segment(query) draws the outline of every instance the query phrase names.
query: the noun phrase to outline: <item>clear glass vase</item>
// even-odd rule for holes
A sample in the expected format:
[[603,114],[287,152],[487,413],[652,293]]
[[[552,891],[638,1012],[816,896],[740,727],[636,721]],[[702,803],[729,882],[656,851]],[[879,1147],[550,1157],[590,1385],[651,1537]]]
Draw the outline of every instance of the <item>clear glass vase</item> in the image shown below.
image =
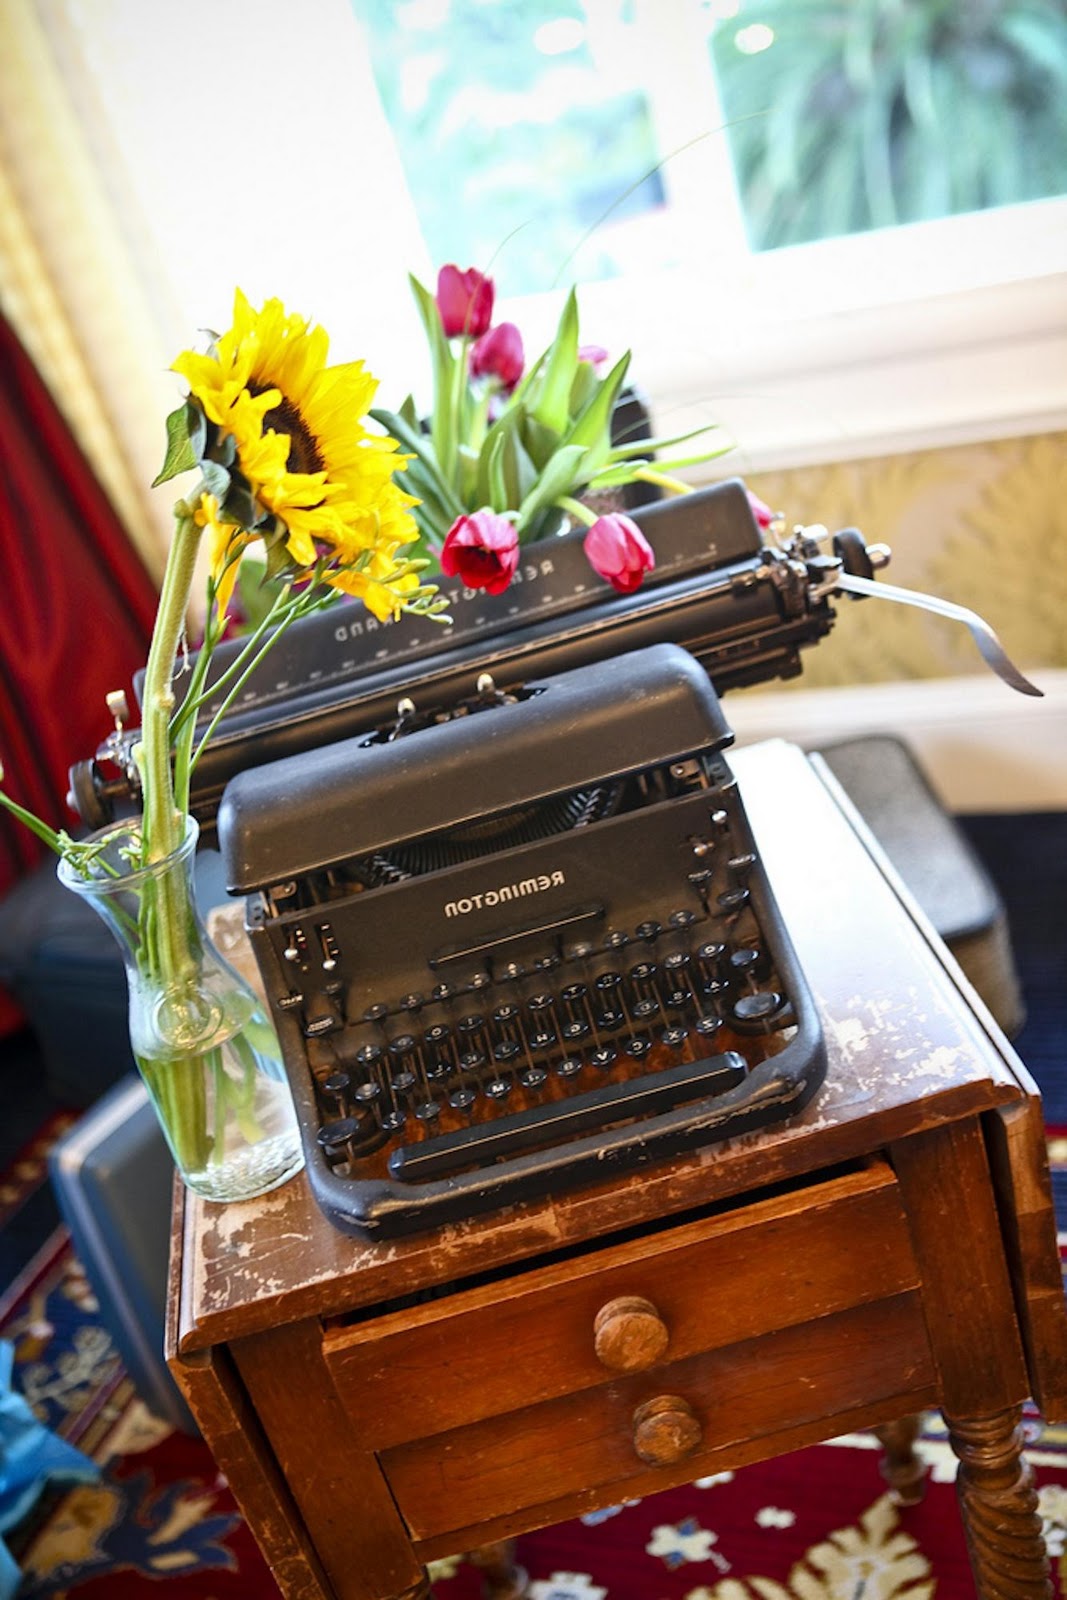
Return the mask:
[[197,824],[190,818],[181,848],[163,860],[146,868],[129,870],[139,851],[138,823],[120,822],[94,836],[100,847],[89,876],[83,876],[67,858],[59,861],[60,882],[91,904],[113,933],[122,951],[128,983],[130,1039],[133,1053],[183,1182],[193,1191],[217,1202],[245,1199],[273,1189],[301,1169],[304,1154],[275,1029],[250,985],[218,954],[203,925],[192,889],[192,865],[198,834]]

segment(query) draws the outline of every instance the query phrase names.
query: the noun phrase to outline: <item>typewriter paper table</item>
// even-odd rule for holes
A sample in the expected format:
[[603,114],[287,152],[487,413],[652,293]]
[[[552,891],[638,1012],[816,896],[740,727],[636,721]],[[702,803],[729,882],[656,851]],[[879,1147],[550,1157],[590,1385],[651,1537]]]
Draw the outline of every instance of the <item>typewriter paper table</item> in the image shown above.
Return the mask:
[[1040,1106],[1035,1089],[996,1031],[981,1020],[922,926],[814,766],[789,745],[766,744],[732,758],[768,872],[822,1012],[829,1053],[828,1081],[799,1119],[604,1185],[396,1243],[368,1245],[338,1232],[320,1215],[301,1176],[262,1200],[222,1208],[188,1197],[175,1216],[169,1351],[174,1372],[286,1596],[370,1600],[427,1595],[423,1563],[858,1428],[884,1425],[932,1405],[943,1409],[960,1463],[959,1492],[980,1597],[1046,1594],[1043,1540],[1016,1435],[1020,1403],[1031,1395],[1051,1420],[1067,1416],[1067,1342]]

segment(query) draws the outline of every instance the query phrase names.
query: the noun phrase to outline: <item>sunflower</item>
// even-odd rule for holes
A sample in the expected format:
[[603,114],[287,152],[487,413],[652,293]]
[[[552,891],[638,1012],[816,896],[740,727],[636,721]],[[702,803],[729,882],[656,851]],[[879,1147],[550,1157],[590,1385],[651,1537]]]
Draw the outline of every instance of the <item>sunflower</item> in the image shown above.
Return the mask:
[[345,564],[359,561],[360,581],[349,592],[362,592],[368,554],[382,575],[375,579],[375,613],[393,614],[411,588],[406,583],[388,603],[379,588],[396,564],[397,551],[418,536],[409,508],[418,502],[393,483],[393,474],[407,463],[393,439],[368,432],[363,422],[378,385],[361,361],[327,367],[328,335],[299,316],[287,314],[280,300],[270,298],[258,312],[237,289],[232,328],[216,339],[209,353],[183,352],[173,364],[209,420],[234,441],[237,467],[257,501],[285,524],[287,552],[300,570],[313,567],[327,545]]
[[212,581],[215,587],[215,603],[220,624],[225,619],[235,583],[241,555],[252,537],[245,529],[222,519],[218,498],[212,493],[202,493],[193,511],[194,523],[206,531],[208,538],[208,556]]

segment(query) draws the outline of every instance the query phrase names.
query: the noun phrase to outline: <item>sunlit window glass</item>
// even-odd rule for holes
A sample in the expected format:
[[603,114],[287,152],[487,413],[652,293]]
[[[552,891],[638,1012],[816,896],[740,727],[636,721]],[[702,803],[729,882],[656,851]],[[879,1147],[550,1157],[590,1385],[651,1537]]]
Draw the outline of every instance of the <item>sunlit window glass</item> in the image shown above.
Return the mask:
[[1067,193],[1067,8],[1059,0],[716,0],[706,0],[710,43],[750,245],[761,250]]
[[606,279],[633,267],[647,247],[634,221],[663,206],[664,196],[648,102],[641,80],[642,47],[628,0],[513,0],[402,0],[394,5],[352,0],[371,49],[375,76],[432,259],[495,267],[511,295],[548,290],[560,281]]

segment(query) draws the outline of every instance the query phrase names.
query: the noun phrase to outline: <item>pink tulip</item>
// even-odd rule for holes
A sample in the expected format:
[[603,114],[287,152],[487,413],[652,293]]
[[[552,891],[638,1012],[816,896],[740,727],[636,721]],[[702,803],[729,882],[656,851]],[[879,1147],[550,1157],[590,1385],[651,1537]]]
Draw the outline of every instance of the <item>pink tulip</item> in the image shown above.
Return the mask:
[[767,504],[750,490],[746,489],[747,498],[754,517],[761,530],[767,530],[775,520],[776,515]]
[[463,271],[450,263],[439,270],[436,300],[445,333],[448,338],[463,335],[478,339],[487,332],[491,322],[494,299],[494,285],[492,280],[473,267]]
[[470,365],[472,376],[495,378],[502,389],[510,393],[518,383],[523,373],[524,353],[520,330],[511,322],[502,322],[492,329],[477,341],[471,351]]
[[622,514],[609,514],[600,517],[589,529],[583,543],[584,552],[594,571],[609,582],[619,593],[628,594],[639,588],[646,572],[654,569],[655,560],[652,548],[635,522]]
[[445,539],[440,558],[441,569],[447,576],[458,577],[469,590],[485,590],[490,595],[500,594],[508,587],[519,561],[519,541],[514,525],[508,519],[487,509],[460,517],[454,522]]
[[609,360],[609,353],[607,349],[595,344],[589,344],[578,347],[578,359],[585,362],[594,367],[598,371]]

